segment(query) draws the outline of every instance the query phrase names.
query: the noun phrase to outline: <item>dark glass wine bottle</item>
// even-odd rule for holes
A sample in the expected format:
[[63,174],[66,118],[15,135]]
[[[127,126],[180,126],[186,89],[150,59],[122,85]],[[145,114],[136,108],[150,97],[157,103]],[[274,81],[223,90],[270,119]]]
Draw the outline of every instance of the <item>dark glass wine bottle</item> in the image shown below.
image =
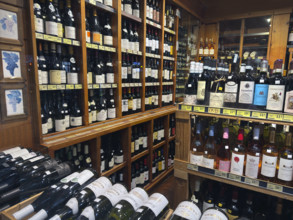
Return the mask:
[[76,34],[75,21],[74,16],[72,12],[71,5],[71,0],[66,0],[66,5],[63,16],[64,28],[65,38],[67,38],[75,40],[76,38]]
[[99,21],[98,15],[97,14],[97,10],[95,9],[93,9],[93,15],[91,23],[90,27],[91,25],[92,42],[93,43],[101,45],[102,43],[101,27]]
[[44,22],[42,12],[41,4],[39,0],[34,0],[34,6],[33,4],[34,12],[34,17],[35,31],[39,33],[44,33]]
[[205,59],[204,62],[204,69],[203,73],[199,75],[197,87],[197,104],[202,105],[207,105],[209,101],[209,96],[211,84],[211,77],[209,73],[209,69],[210,61],[209,59]]
[[103,31],[104,44],[109,46],[113,46],[113,37],[112,33],[111,22],[110,24],[111,21],[109,16],[106,17],[106,22],[104,26]]
[[190,201],[183,201],[177,206],[170,219],[171,220],[186,220],[190,219],[195,220],[199,220],[201,215],[201,211],[200,210],[194,202]]
[[46,1],[46,17],[45,26],[46,34],[57,36],[58,36],[58,32],[56,16],[56,11],[54,6],[52,2],[53,2],[53,0],[50,0]]

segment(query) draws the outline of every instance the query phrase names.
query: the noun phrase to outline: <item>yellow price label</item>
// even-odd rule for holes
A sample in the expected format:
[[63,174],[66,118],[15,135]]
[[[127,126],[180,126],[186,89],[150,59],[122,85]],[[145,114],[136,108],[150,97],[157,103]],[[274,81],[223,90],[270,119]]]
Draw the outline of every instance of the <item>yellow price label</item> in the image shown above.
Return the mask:
[[86,43],[86,47],[88,48],[92,48],[92,44],[88,43]]
[[218,170],[215,170],[215,176],[222,177],[222,172]]
[[80,42],[78,41],[73,40],[73,43],[72,44],[76,46],[80,46]]
[[236,181],[241,182],[241,176],[240,176],[233,174],[230,173],[229,176],[230,179]]
[[263,112],[252,112],[252,116],[253,118],[266,119],[267,115],[267,113]]
[[138,51],[138,55],[142,55],[142,52],[140,51]]
[[100,51],[101,50],[105,50],[104,46],[99,46]]
[[36,33],[36,38],[39,39],[43,39],[44,37],[44,35],[40,33]]
[[199,112],[205,112],[205,107],[201,106],[195,106],[194,109],[194,111]]
[[275,114],[269,113],[268,116],[267,120],[268,119],[277,120],[282,121],[283,119],[283,115],[281,114]]
[[94,49],[98,49],[99,47],[100,46],[96,44],[92,44],[92,48]]
[[286,121],[293,122],[293,115],[284,115],[284,118],[283,116],[284,121]]
[[94,83],[93,88],[98,89],[99,88],[99,84],[95,84]]
[[267,189],[279,192],[283,192],[283,186],[270,183],[267,183]]
[[74,85],[68,84],[66,85],[66,89],[74,89]]
[[117,88],[117,84],[112,84],[112,88]]
[[223,113],[224,115],[235,116],[236,114],[236,110],[230,109],[223,109]]
[[72,42],[70,39],[68,39],[64,38],[63,41],[63,43],[68,44],[70,44],[71,46]]
[[232,59],[232,56],[227,56],[227,59]]
[[208,113],[215,114],[220,114],[220,109],[218,108],[210,108],[209,106],[208,111]]
[[75,87],[75,89],[82,89],[82,84],[76,84]]
[[238,110],[237,111],[237,116],[246,117],[250,117],[250,111]]
[[48,89],[47,86],[48,85],[40,85],[39,88],[40,91],[43,91]]
[[88,89],[92,89],[93,87],[93,85],[92,84],[88,84]]
[[112,51],[109,49],[111,48],[106,46],[104,47],[105,51]]
[[65,85],[57,85],[57,89],[60,90],[64,90],[65,89]]
[[259,181],[255,179],[250,179],[252,178],[245,177],[245,183],[246,183],[250,185],[259,186]]
[[57,88],[57,86],[55,85],[48,85],[48,90],[56,90]]
[[182,105],[181,108],[181,110],[188,111],[192,111],[192,106],[186,105]]
[[116,52],[116,48],[110,48],[111,53],[112,52]]

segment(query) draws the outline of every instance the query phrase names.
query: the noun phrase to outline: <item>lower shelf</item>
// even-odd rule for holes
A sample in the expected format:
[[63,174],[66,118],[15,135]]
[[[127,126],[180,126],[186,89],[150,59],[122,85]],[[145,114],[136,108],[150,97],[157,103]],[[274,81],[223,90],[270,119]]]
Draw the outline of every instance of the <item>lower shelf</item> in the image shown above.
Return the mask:
[[[181,173],[189,174],[217,181],[243,188],[258,192],[293,201],[293,188],[286,186],[261,180],[257,179],[253,179],[246,177],[224,172],[195,165],[188,163],[190,162],[175,159],[174,164],[175,174],[177,170]],[[175,176],[180,178],[180,176]]]
[[111,175],[120,170],[126,166],[126,161],[124,161],[124,162],[118,165],[114,165],[114,167],[112,169],[105,171],[100,175],[102,176],[107,176],[107,177]]
[[162,180],[174,170],[174,166],[172,166],[174,165],[170,166],[167,170],[160,174],[156,177],[148,184],[143,188],[148,191]]

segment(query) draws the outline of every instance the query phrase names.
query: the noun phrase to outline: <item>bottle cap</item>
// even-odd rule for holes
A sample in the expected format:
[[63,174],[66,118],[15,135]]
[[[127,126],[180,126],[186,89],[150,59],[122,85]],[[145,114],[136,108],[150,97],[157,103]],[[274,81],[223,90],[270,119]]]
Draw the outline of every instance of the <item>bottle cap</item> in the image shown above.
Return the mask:
[[244,130],[243,129],[239,129],[238,136],[238,140],[243,141],[244,137]]

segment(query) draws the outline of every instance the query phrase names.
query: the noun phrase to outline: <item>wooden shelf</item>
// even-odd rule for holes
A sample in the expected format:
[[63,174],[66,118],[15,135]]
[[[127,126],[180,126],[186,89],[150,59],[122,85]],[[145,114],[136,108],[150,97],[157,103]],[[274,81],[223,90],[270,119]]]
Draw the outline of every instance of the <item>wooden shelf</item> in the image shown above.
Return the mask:
[[59,37],[51,35],[38,33],[36,31],[35,35],[36,39],[41,40],[53,42],[58,43],[70,45],[75,46],[80,46],[80,41],[64,38]]
[[147,82],[146,81],[145,86],[158,86],[161,84],[158,82]]
[[161,25],[158,24],[147,19],[146,20],[146,24],[147,24],[158,29],[161,29],[162,28]]
[[173,85],[175,83],[171,82],[162,82],[163,87],[165,85]]
[[193,114],[210,117],[226,118],[233,119],[237,120],[236,119],[248,121],[262,122],[271,124],[272,123],[284,125],[288,125],[292,126],[293,119],[293,115],[291,114],[278,112],[262,111],[245,109],[227,108],[217,108],[205,106],[193,105],[186,105],[182,103],[181,102],[178,106],[179,110],[183,111],[187,111]]
[[175,31],[172,30],[168,28],[164,27],[164,31],[168,32],[167,33],[175,35],[176,34]]
[[127,87],[141,87],[142,85],[142,83],[122,83],[122,88]]
[[135,51],[127,49],[123,49],[125,48],[121,49],[122,54],[123,53],[127,53],[130,54],[137,55],[141,56],[142,54],[142,52],[140,51]]
[[145,56],[151,58],[161,59],[161,56],[156,54],[149,53],[145,53]]
[[92,89],[107,88],[117,88],[117,84],[110,84],[104,83],[106,84],[88,84],[88,89]]
[[99,50],[102,51],[112,52],[116,52],[116,48],[108,46],[101,45],[90,43],[86,43],[86,48]]
[[280,198],[289,200],[293,201],[293,188],[257,179],[253,179],[246,177],[220,171],[212,169],[191,164],[185,161],[175,159],[174,163],[174,167],[176,171],[186,172],[188,174],[194,175],[228,184],[262,193]]
[[85,0],[85,2],[96,7],[97,8],[104,11],[112,13],[116,13],[116,10],[113,8],[103,4],[99,2],[96,2],[96,0]]
[[155,150],[161,147],[165,144],[166,144],[166,140],[163,141],[153,146],[153,150]]
[[63,90],[81,90],[83,88],[82,84],[64,84],[66,85],[62,84],[64,85],[39,85],[39,90],[42,91],[46,91]]
[[132,157],[131,158],[131,163],[147,155],[148,155],[149,151],[147,150],[144,151]]
[[107,176],[107,177],[120,170],[126,166],[126,161],[124,161],[124,162],[118,165],[113,165],[115,166],[111,169],[102,173],[101,176]]
[[169,168],[160,174],[156,177],[148,184],[143,188],[147,191],[148,191],[153,187],[159,183],[161,181],[167,176],[175,169],[173,168],[175,167],[171,166]]
[[174,140],[175,140],[176,136],[177,135],[173,136],[172,136],[168,138],[169,143],[170,142]]
[[164,56],[163,55],[163,59],[166,60],[174,61],[176,59],[174,57]]
[[128,13],[124,11],[121,11],[121,14],[122,16],[137,22],[141,23],[142,21],[142,19],[133,15]]

